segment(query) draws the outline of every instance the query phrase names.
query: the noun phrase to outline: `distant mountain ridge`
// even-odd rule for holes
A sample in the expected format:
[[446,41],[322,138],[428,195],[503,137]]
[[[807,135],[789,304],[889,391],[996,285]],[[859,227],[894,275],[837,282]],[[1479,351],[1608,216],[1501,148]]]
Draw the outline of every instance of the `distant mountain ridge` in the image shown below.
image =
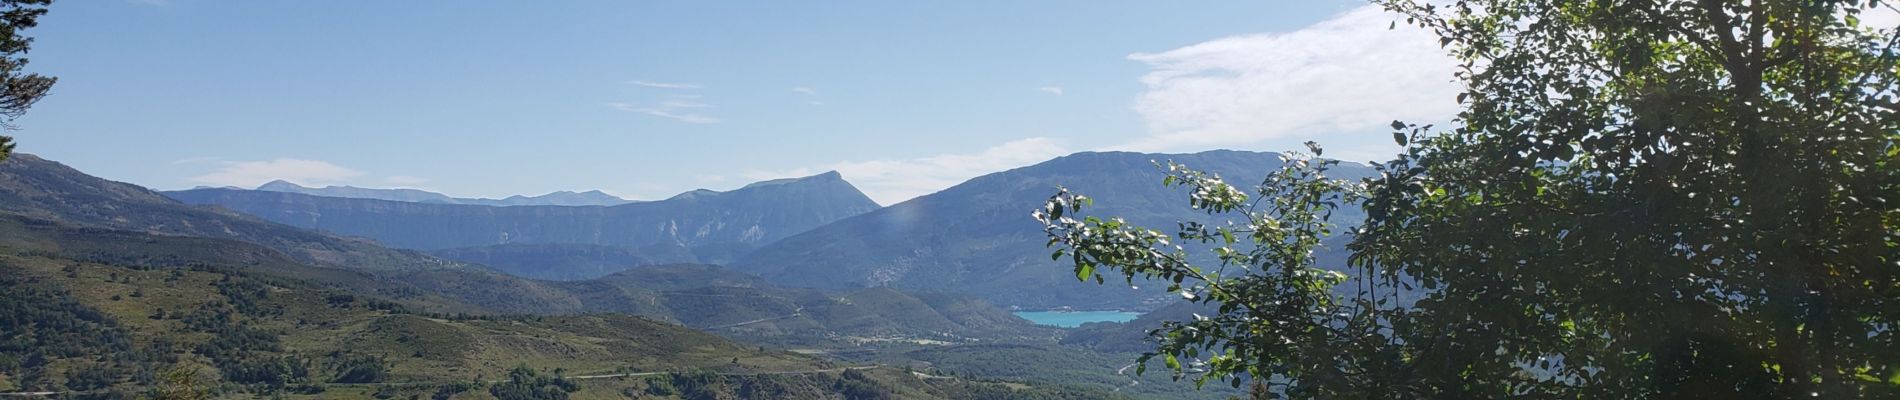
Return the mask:
[[501,199],[479,198],[459,198],[418,189],[396,188],[366,188],[351,186],[308,187],[282,180],[275,180],[256,187],[257,191],[294,193],[318,196],[445,204],[457,204],[499,206],[529,206],[542,205],[565,206],[609,206],[636,202],[595,190],[583,192],[558,191],[538,196],[516,195]]
[[[1161,185],[1165,173],[1154,162],[1176,161],[1196,169],[1214,172],[1246,192],[1283,164],[1279,153],[1218,150],[1191,154],[1153,154],[1122,152],[1083,152],[1040,163],[978,177],[944,190],[840,221],[781,240],[738,259],[731,266],[781,284],[839,288],[885,287],[973,294],[1000,306],[1033,309],[1063,307],[1154,309],[1179,298],[1159,291],[1166,285],[1136,281],[1133,288],[1110,275],[1108,285],[1078,282],[1070,266],[1051,259],[1042,228],[1029,215],[1062,186],[1095,199],[1094,205],[1084,210],[1087,215],[1123,217],[1134,224],[1167,231],[1180,221],[1209,219],[1207,215],[1187,207],[1185,191]],[[1337,178],[1369,177],[1374,171],[1360,164],[1342,163],[1328,174]],[[1359,211],[1341,210],[1340,220],[1352,220]]]
[[[835,172],[763,182],[724,192],[704,190],[688,192],[665,200],[606,206],[495,206],[417,202],[319,196],[296,193],[212,188],[165,192],[166,196],[191,204],[217,205],[283,224],[373,239],[389,246],[421,250],[463,249],[512,244],[567,244],[611,246],[657,253],[659,262],[723,262],[775,241],[831,222],[877,209],[878,205]],[[552,247],[499,249],[513,257],[530,257],[523,250],[556,251],[545,259],[574,259],[572,251],[598,252],[572,247]],[[497,254],[496,250],[461,251],[466,254]]]
[[[18,153],[0,165],[0,257],[12,254],[156,268],[216,266],[368,295],[383,296],[428,311],[551,315],[606,312],[638,315],[718,332],[753,335],[898,335],[940,338],[1020,336],[1047,336],[1049,332],[972,297],[933,293],[905,293],[883,288],[841,291],[776,286],[757,277],[715,266],[687,264],[657,265],[602,274],[595,278],[555,282],[516,277],[478,265],[447,261],[416,251],[383,248],[373,243],[304,230],[213,207],[189,206],[139,186],[97,178],[56,162]],[[772,197],[843,182],[835,173],[754,187],[771,191],[753,194]],[[510,245],[491,248],[506,257],[513,248],[555,247],[602,251],[598,246],[553,245]],[[247,193],[420,206],[425,204],[311,196],[286,193],[243,191]],[[737,191],[712,194],[689,202],[733,201],[750,195]],[[505,210],[528,209],[605,209],[613,207],[516,207],[454,206]]]
[[270,247],[286,254],[300,262],[322,266],[344,266],[361,269],[403,270],[462,267],[451,262],[414,251],[388,249],[360,239],[340,237],[297,229],[227,210],[191,206],[177,202],[157,192],[134,185],[90,176],[65,165],[28,154],[17,153],[0,164],[0,212],[94,227],[177,236],[192,236],[242,241]]

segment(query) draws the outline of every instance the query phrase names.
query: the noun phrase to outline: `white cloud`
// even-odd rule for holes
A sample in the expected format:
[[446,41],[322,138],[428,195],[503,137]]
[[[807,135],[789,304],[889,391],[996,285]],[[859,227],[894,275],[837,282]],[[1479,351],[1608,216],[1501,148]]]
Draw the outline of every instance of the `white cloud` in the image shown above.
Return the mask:
[[675,109],[698,108],[705,108],[710,107],[710,105],[703,103],[693,101],[681,100],[668,100],[660,102],[660,107]]
[[1051,94],[1056,96],[1060,96],[1064,95],[1064,89],[1060,87],[1052,86],[1038,87],[1036,90]]
[[681,122],[695,124],[714,124],[722,122],[719,118],[687,111],[687,110],[711,107],[703,103],[673,100],[662,102],[655,106],[642,106],[625,103],[609,103],[610,107],[624,111],[640,113],[675,120]]
[[215,186],[254,187],[273,180],[285,180],[305,186],[323,186],[342,183],[364,174],[363,172],[322,161],[282,158],[265,161],[247,161],[225,162],[222,168],[207,174],[188,178],[190,182]]
[[1148,64],[1153,69],[1140,79],[1147,88],[1137,99],[1133,109],[1145,119],[1149,136],[1114,148],[1141,151],[1181,151],[1264,143],[1270,141],[1316,140],[1330,148],[1394,149],[1385,128],[1391,121],[1443,122],[1458,110],[1454,97],[1461,87],[1451,80],[1455,65],[1429,32],[1399,24],[1397,30],[1389,29],[1395,17],[1376,6],[1366,6],[1293,32],[1231,36],[1157,53],[1132,54],[1130,59]]
[[839,171],[846,179],[874,200],[882,204],[889,205],[943,189],[980,175],[1025,166],[1070,153],[1068,149],[1050,138],[1034,137],[1007,142],[973,154],[946,154],[914,159],[843,162],[820,166],[777,171],[753,171],[743,174],[746,178],[760,180],[814,175],[829,170]]
[[625,83],[636,85],[655,88],[668,89],[698,89],[702,87],[698,84],[686,83],[664,82],[644,80],[632,80]]
[[811,96],[816,96],[820,94],[814,89],[807,87],[799,86],[801,87],[794,87],[790,89],[791,91]]
[[404,175],[393,175],[384,178],[384,183],[398,187],[404,187],[415,188],[428,182],[429,180],[424,178]]

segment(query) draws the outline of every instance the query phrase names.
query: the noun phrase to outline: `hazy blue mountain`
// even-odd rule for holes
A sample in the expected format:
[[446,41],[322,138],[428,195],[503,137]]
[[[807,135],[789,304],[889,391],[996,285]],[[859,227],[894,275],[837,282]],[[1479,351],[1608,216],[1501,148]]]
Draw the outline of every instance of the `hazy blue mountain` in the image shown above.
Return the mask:
[[[715,266],[679,264],[642,267],[586,280],[554,282],[516,277],[480,265],[452,262],[414,251],[387,249],[372,243],[292,227],[213,207],[186,205],[139,186],[96,178],[60,164],[18,152],[0,165],[0,255],[47,257],[146,268],[224,267],[359,294],[386,297],[422,310],[446,312],[537,314],[623,313],[682,323],[688,326],[736,335],[813,337],[898,335],[938,339],[1048,336],[1053,334],[970,296],[907,293],[883,288],[836,290],[776,286],[758,277]],[[830,180],[842,185],[834,173],[811,178],[781,181],[752,187],[767,196],[795,194]],[[499,260],[513,247],[579,248],[583,251],[618,251],[571,245],[497,246],[486,250]],[[733,192],[703,196],[693,201],[738,201]],[[241,191],[337,200],[372,201],[265,192]],[[608,207],[552,207],[600,209]]]
[[[445,263],[436,268],[410,268],[385,262],[433,258],[263,221],[233,212],[181,204],[137,186],[100,179],[30,155],[18,154],[0,165],[0,298],[11,341],[29,345],[0,347],[0,359],[29,361],[11,365],[12,390],[68,390],[107,397],[149,390],[148,372],[184,367],[199,370],[204,383],[243,394],[288,377],[326,383],[349,368],[316,357],[354,353],[397,361],[374,361],[388,386],[418,388],[402,397],[419,397],[437,384],[505,374],[503,368],[526,363],[571,371],[644,370],[746,371],[739,363],[793,370],[835,368],[835,362],[723,339],[703,331],[770,342],[849,344],[858,339],[976,342],[1046,338],[1056,334],[967,296],[912,295],[885,288],[840,291],[774,287],[753,276],[704,265],[655,266],[591,281],[549,282],[514,277],[475,266]],[[894,391],[843,390],[821,376],[814,385],[772,388],[772,396],[790,398],[897,397]],[[602,393],[639,393],[643,381],[590,381],[587,385]],[[371,389],[331,386],[317,389],[324,398],[369,398]],[[891,370],[901,380],[864,388],[917,388],[917,377]],[[309,373],[255,367],[284,360],[309,368]],[[87,371],[85,380],[72,378],[71,371]],[[1104,392],[1075,398],[1108,398]],[[736,399],[734,390],[716,396]]]
[[503,206],[547,205],[564,206],[616,205],[637,202],[632,200],[623,199],[597,190],[591,190],[584,192],[558,191],[538,196],[531,196],[515,195],[502,199],[460,198],[456,200],[461,204],[469,204]]
[[[585,192],[559,191],[537,196],[516,195],[501,199],[475,198],[458,198],[423,190],[394,188],[389,189],[346,186],[330,186],[319,188],[307,187],[281,180],[276,180],[257,187],[258,191],[294,193],[318,196],[371,199],[408,202],[502,206],[548,205],[570,206],[615,205],[635,202],[594,190]],[[208,189],[202,187],[193,189]]]
[[[1152,162],[1174,160],[1194,168],[1217,172],[1234,184],[1249,187],[1283,164],[1274,152],[1213,151],[1192,154],[1080,153],[1030,166],[982,176],[945,190],[841,221],[781,240],[751,253],[732,264],[735,269],[758,274],[776,283],[825,287],[891,287],[959,292],[977,295],[999,305],[1027,308],[1076,307],[1143,309],[1157,307],[1171,298],[1157,290],[1166,285],[1136,283],[1139,289],[1112,281],[1106,285],[1077,282],[1069,265],[1051,260],[1041,226],[1029,216],[1061,185],[1095,198],[1095,206],[1085,211],[1089,215],[1120,216],[1138,224],[1165,230],[1174,228],[1178,221],[1207,218],[1186,207],[1186,192],[1160,185],[1164,174]],[[1370,168],[1356,165],[1341,165],[1333,175],[1345,177],[1369,176]]]
[[[391,246],[427,250],[437,250],[509,244],[579,244],[639,249],[671,247],[686,248],[692,259],[665,258],[669,261],[723,262],[765,244],[834,221],[876,209],[878,205],[834,172],[807,177],[761,182],[728,192],[692,191],[666,200],[609,206],[498,206],[443,204],[318,196],[293,193],[218,189],[198,189],[165,193],[185,203],[218,205],[289,225],[369,238]],[[546,248],[561,253],[572,249]],[[548,259],[565,258],[557,253]]]
[[174,201],[157,192],[139,186],[93,177],[59,163],[28,154],[17,154],[0,164],[0,212],[91,227],[180,236],[189,236],[236,240],[271,247],[305,263],[373,270],[387,270],[452,267],[452,263],[416,252],[387,249],[365,240],[327,235],[291,227],[223,209],[196,207]]

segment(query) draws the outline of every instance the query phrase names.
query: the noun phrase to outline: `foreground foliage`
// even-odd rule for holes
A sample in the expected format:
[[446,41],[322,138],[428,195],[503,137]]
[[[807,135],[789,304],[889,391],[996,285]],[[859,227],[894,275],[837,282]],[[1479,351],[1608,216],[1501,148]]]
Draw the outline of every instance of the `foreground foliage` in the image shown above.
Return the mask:
[[[38,18],[44,15],[53,0],[2,0],[0,4],[0,128],[12,129],[11,121],[23,115],[33,104],[46,95],[56,81],[54,77],[24,72],[24,68],[28,61],[23,55],[28,52],[32,39],[24,35],[22,31],[36,26]],[[14,148],[11,137],[0,135],[0,161],[7,159]]]
[[[1467,87],[1456,99],[1466,107],[1448,131],[1394,122],[1395,138],[1407,150],[1378,166],[1384,176],[1353,183],[1325,178],[1332,161],[1300,157],[1247,193],[1216,177],[1171,164],[1169,181],[1191,190],[1190,206],[1209,212],[1212,223],[1185,223],[1172,235],[1107,219],[1070,217],[1089,202],[1082,195],[1059,193],[1038,213],[1059,252],[1072,260],[1079,277],[1101,279],[1097,269],[1172,281],[1187,299],[1219,304],[1218,314],[1172,325],[1155,355],[1178,374],[1198,374],[1203,379],[1266,379],[1273,395],[1300,398],[1642,398],[1700,396],[1727,398],[1889,398],[1900,394],[1892,381],[1900,366],[1900,264],[1900,103],[1896,103],[1900,27],[1860,27],[1859,15],[1892,7],[1880,1],[1458,1],[1440,5],[1397,0],[1381,2],[1406,21],[1434,31],[1463,66],[1457,76]],[[1312,255],[1331,234],[1330,211],[1361,206],[1368,216],[1350,231],[1350,263],[1321,266]],[[1219,254],[1218,265],[1190,262],[1187,249],[1202,242]]]

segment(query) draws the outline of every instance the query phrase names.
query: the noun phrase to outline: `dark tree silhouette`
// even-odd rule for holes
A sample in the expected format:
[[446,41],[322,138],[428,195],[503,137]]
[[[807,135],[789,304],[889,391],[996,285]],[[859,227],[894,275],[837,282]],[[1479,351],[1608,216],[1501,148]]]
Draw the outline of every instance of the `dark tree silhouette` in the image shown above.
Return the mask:
[[[29,51],[33,39],[24,35],[23,30],[37,26],[37,19],[44,15],[53,0],[0,0],[0,126],[9,130],[13,129],[12,120],[25,114],[29,108],[47,94],[56,81],[56,77],[44,76],[23,71],[29,60],[23,56]],[[11,137],[0,135],[0,161],[4,161],[11,153],[14,147]]]

